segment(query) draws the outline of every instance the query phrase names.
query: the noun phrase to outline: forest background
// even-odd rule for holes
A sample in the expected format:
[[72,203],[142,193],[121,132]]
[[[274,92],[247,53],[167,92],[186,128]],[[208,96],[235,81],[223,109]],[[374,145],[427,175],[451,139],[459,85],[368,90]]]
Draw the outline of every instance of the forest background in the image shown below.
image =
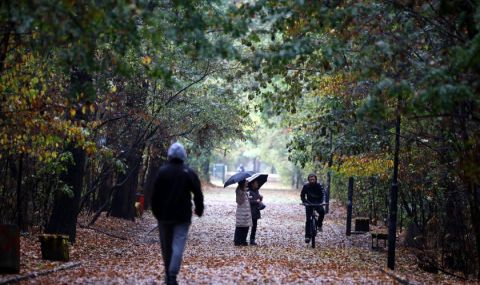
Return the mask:
[[[22,231],[40,227],[46,232],[68,234],[71,242],[75,242],[77,218],[82,211],[92,212],[92,224],[103,210],[116,217],[134,220],[136,195],[145,191],[157,168],[165,161],[166,150],[174,139],[183,142],[189,151],[189,162],[207,182],[211,165],[242,148],[238,141],[253,141],[244,157],[260,157],[297,186],[307,172],[315,171],[321,175],[333,197],[345,202],[348,177],[355,177],[356,212],[375,221],[384,221],[388,216],[389,193],[396,154],[398,159],[399,215],[407,230],[410,246],[416,247],[425,259],[445,269],[459,271],[472,278],[480,278],[480,194],[479,179],[480,6],[478,1],[405,0],[373,1],[267,1],[67,1],[40,0],[36,1],[1,1],[0,9],[0,222],[18,224]],[[235,163],[242,163],[242,156]]]

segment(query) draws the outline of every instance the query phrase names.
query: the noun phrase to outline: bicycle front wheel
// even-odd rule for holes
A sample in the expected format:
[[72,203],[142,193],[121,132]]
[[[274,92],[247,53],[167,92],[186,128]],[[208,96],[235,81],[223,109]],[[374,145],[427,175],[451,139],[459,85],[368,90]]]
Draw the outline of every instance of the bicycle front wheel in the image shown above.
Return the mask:
[[311,244],[312,248],[315,248],[315,240],[317,232],[316,225],[317,227],[316,220],[315,218],[312,218],[311,227]]

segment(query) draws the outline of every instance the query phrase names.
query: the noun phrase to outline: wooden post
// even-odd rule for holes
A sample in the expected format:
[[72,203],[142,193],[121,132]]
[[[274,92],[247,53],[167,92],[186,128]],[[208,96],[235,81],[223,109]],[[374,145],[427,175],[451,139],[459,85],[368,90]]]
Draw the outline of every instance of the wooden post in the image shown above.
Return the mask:
[[66,235],[44,234],[38,237],[41,244],[42,259],[54,260],[65,261],[69,261],[69,250],[68,241],[69,237]]
[[351,230],[352,212],[353,192],[353,184],[354,182],[353,177],[349,177],[348,193],[347,212],[346,232],[346,235],[349,236],[351,235]]
[[17,198],[17,222],[18,226],[22,231],[26,230],[26,226],[24,224],[24,219],[23,214],[24,210],[22,206],[23,204],[22,186],[23,164],[23,154],[21,154],[19,158],[18,164],[17,177],[17,186],[17,194],[16,192]]
[[0,225],[0,273],[19,273],[20,269],[20,250],[19,227],[16,225]]

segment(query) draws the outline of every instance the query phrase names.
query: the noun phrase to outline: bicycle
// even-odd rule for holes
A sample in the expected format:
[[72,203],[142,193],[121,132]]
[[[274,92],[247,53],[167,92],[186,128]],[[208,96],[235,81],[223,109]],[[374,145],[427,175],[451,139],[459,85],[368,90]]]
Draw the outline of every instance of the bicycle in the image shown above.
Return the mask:
[[[312,248],[315,248],[315,238],[317,234],[318,216],[318,215],[317,211],[313,210],[313,212],[311,216],[310,217],[310,239]],[[302,205],[306,207],[315,207],[324,206],[328,204],[329,203],[321,203],[317,204],[311,203],[303,203],[299,204]]]

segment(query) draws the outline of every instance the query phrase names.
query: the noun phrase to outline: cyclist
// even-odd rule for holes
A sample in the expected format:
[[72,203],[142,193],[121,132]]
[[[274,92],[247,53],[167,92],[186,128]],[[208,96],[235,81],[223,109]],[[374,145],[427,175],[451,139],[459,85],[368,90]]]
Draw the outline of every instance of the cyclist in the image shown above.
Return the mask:
[[[313,173],[308,175],[308,183],[304,184],[301,193],[301,197],[302,203],[306,203],[319,204],[323,202],[324,198],[324,190],[321,184],[317,182],[317,176]],[[310,217],[314,214],[314,210],[319,214],[318,223],[318,230],[322,232],[322,225],[325,213],[322,206],[315,206],[313,207],[305,207],[306,211],[305,234],[305,243],[309,243],[311,238],[310,229]]]

